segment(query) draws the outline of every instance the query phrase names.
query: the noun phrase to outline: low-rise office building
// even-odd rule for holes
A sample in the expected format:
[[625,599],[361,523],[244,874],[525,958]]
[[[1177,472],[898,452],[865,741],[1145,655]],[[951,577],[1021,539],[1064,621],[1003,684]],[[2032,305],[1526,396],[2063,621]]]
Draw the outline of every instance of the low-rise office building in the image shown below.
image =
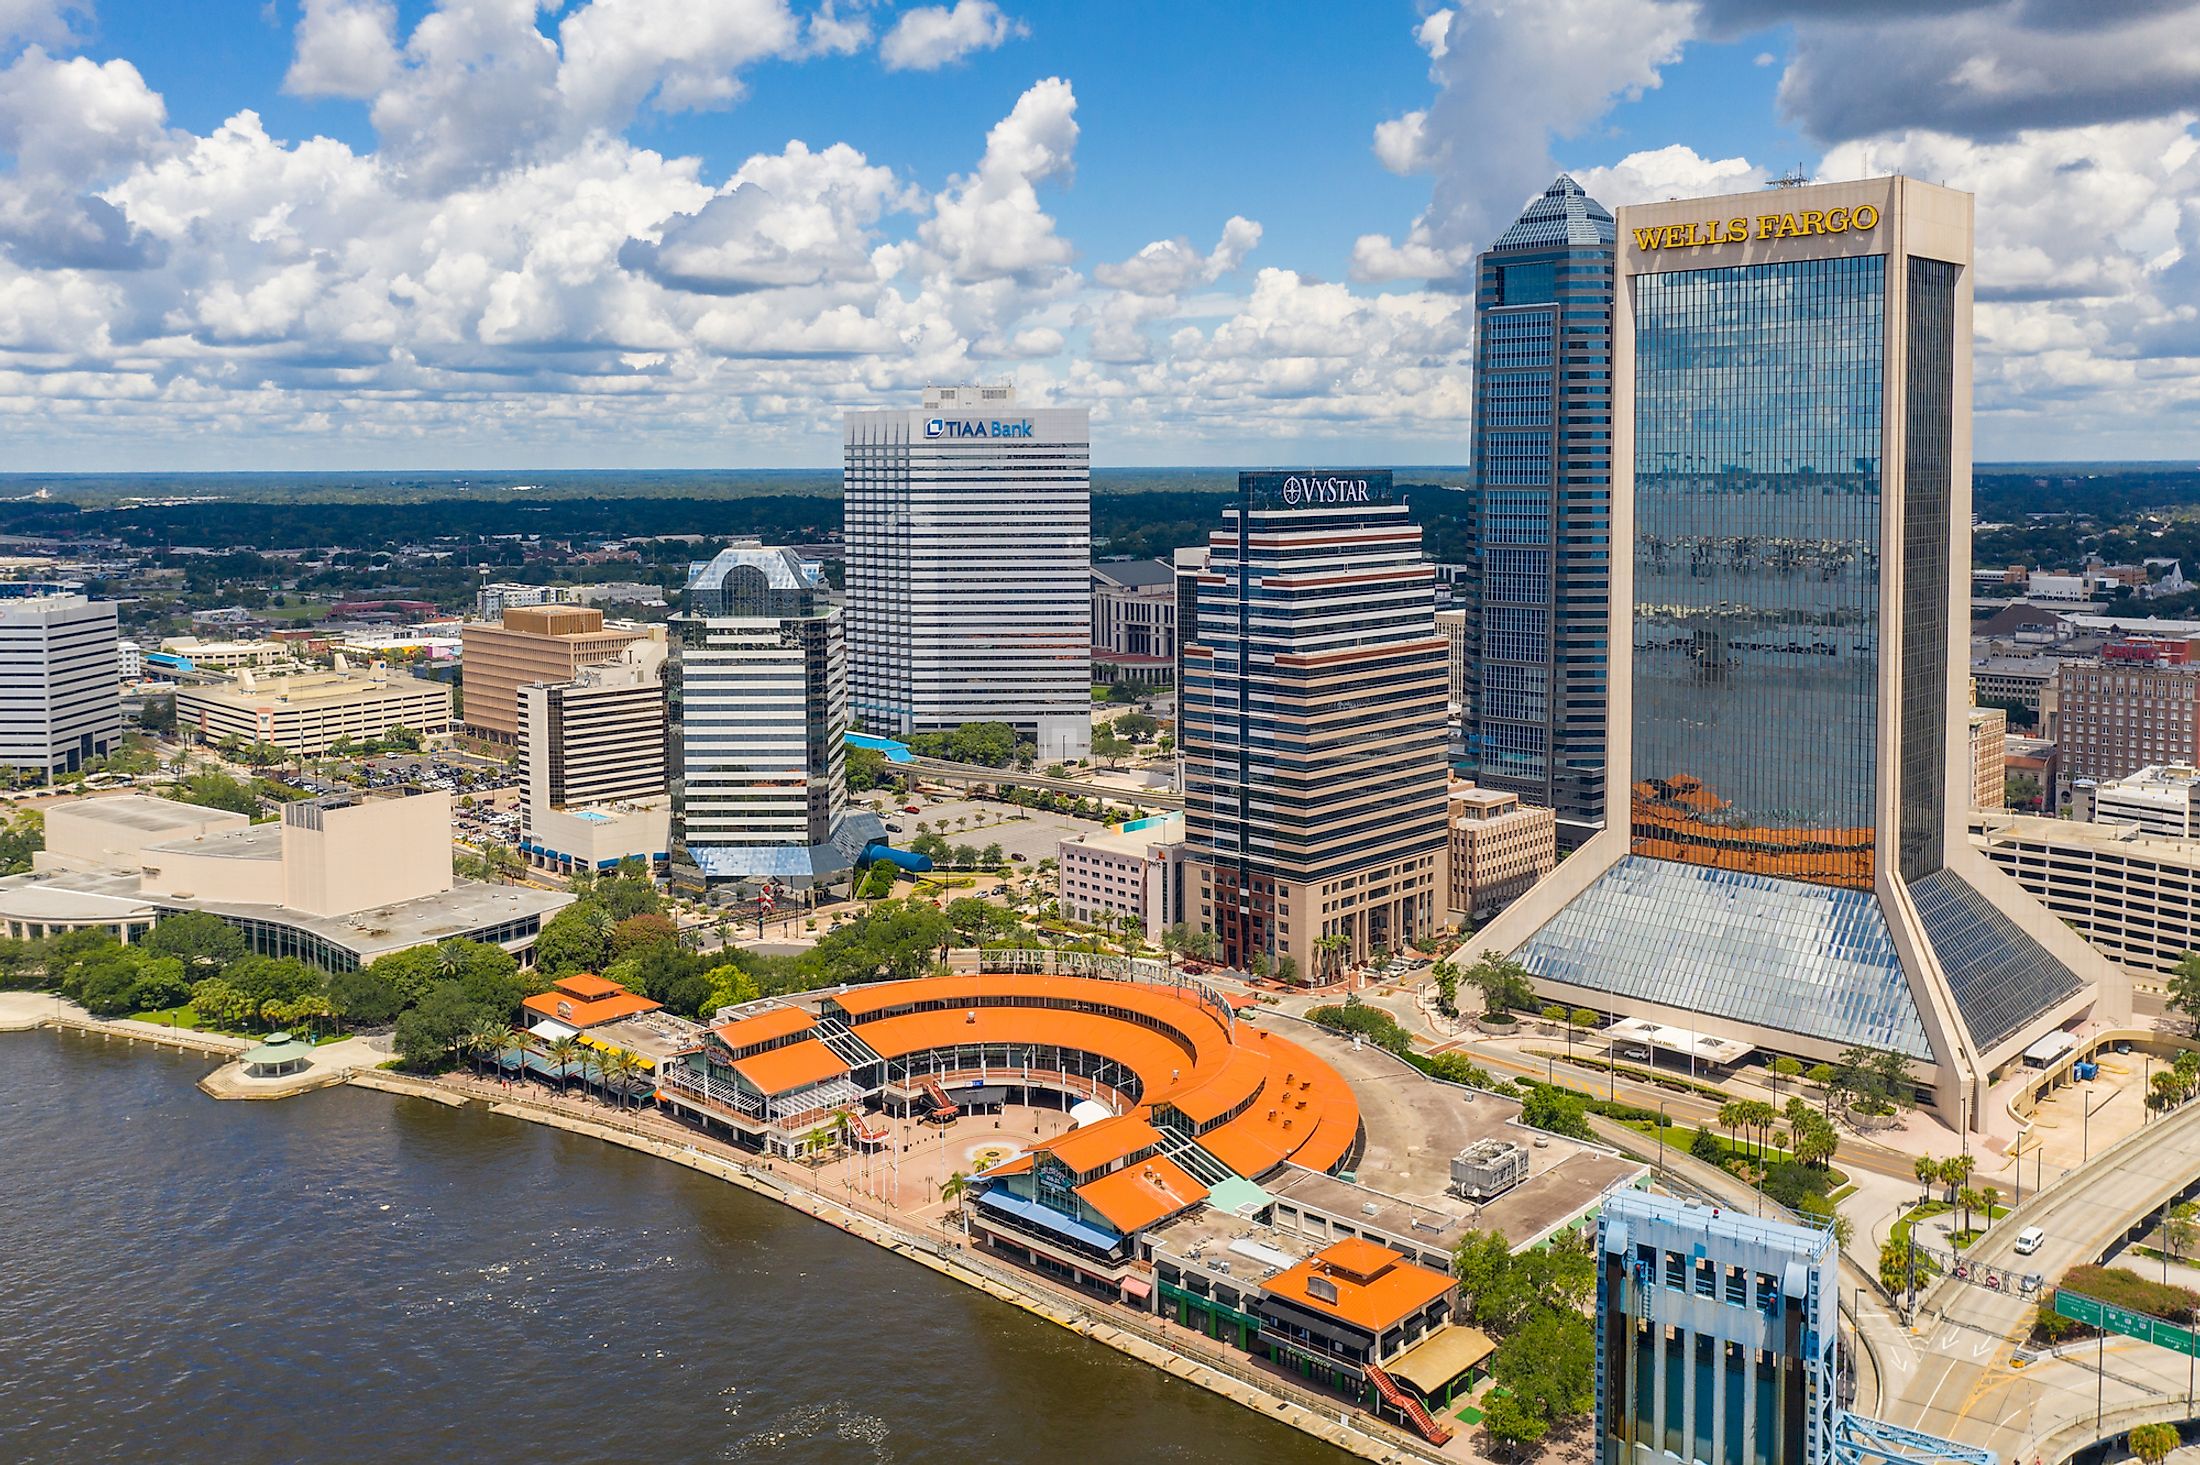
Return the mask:
[[2196,820],[2196,804],[2200,804],[2200,770],[2190,765],[2158,766],[2144,768],[2127,777],[2103,782],[2080,792],[2089,794],[2091,823],[2124,826],[2146,835],[2164,838],[2190,839],[2200,832],[2200,820]]
[[631,643],[664,634],[660,628],[607,624],[601,610],[583,606],[543,604],[507,608],[498,622],[467,622],[462,634],[465,687],[464,729],[468,737],[499,747],[516,745],[519,735],[519,689],[538,683],[569,683],[581,669],[616,659]]
[[1181,919],[1183,815],[1172,814],[1133,821],[1119,828],[1078,835],[1062,840],[1058,849],[1057,896],[1063,914],[1082,922],[1097,923],[1105,917],[1136,923],[1149,940]]
[[1163,684],[1173,677],[1177,628],[1174,566],[1156,559],[1099,560],[1093,564],[1092,656],[1094,681],[1118,681],[1142,684]]
[[175,658],[180,669],[199,671],[234,671],[242,669],[261,670],[280,666],[293,661],[293,648],[287,643],[270,639],[238,640],[207,640],[191,636],[165,637],[158,648],[166,657]]
[[2001,808],[2005,802],[2007,728],[2007,713],[1998,708],[1975,707],[1969,708],[1967,736],[1972,779],[1972,804],[1974,808]]
[[1518,794],[1457,783],[1449,792],[1449,907],[1454,922],[1482,921],[1510,904],[1556,866],[1556,814],[1551,810],[1521,803]]
[[425,737],[447,736],[452,730],[452,689],[448,684],[392,672],[384,663],[362,670],[340,665],[337,670],[265,678],[244,671],[234,683],[179,686],[176,696],[179,729],[209,743],[233,736],[243,742],[269,744],[302,757],[321,756],[340,741],[362,742],[380,738],[399,726]]
[[526,962],[543,921],[575,897],[535,888],[456,881],[452,874],[450,798],[447,793],[395,791],[301,800],[284,806],[281,822],[253,824],[241,817],[139,796],[85,799],[49,807],[49,825],[61,823],[62,845],[48,851],[32,874],[0,880],[0,923],[26,922],[64,896],[132,903],[110,907],[117,921],[194,910],[215,914],[240,930],[256,954],[296,957],[325,970],[351,970],[382,955],[459,937],[501,945]]

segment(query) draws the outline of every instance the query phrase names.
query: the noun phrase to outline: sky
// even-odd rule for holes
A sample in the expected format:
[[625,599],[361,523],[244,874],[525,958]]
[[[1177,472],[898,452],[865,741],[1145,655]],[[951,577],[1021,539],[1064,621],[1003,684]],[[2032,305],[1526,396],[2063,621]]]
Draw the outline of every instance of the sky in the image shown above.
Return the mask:
[[1898,171],[1977,193],[1977,455],[1983,460],[2200,459],[2200,0],[1355,0],[1339,3],[1100,0],[0,0],[0,471],[816,467],[836,462],[842,408],[911,405],[927,382],[1014,382],[1022,402],[1089,406],[1097,465],[1464,462],[1471,406],[1471,259],[1562,169],[1607,205],[1752,190],[1793,171],[1826,182]]

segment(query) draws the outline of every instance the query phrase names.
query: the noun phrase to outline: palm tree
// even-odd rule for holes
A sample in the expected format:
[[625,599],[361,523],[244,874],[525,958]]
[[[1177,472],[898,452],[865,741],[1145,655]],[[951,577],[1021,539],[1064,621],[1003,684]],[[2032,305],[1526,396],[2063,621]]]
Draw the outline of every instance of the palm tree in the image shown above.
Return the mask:
[[518,1036],[508,1025],[490,1018],[475,1030],[484,1049],[502,1073],[502,1060],[505,1053],[518,1045]]
[[568,1034],[550,1042],[545,1051],[545,1057],[557,1065],[562,1093],[569,1093],[571,1068],[584,1054],[584,1047],[575,1036]]
[[1969,1218],[1971,1213],[1983,1207],[1984,1202],[1980,1191],[1966,1185],[1957,1192],[1956,1202],[1961,1214],[1962,1225],[1961,1229],[1966,1232],[1970,1231]]
[[1940,1162],[1934,1157],[1921,1155],[1916,1158],[1913,1165],[1913,1172],[1921,1186],[1921,1205],[1930,1199],[1932,1185],[1940,1178]]
[[958,1201],[970,1190],[970,1179],[965,1173],[958,1170],[952,1173],[942,1184],[940,1190],[940,1197],[943,1204],[952,1204]]
[[1945,1184],[1947,1201],[1952,1206],[1957,1203],[1957,1190],[1967,1182],[1975,1166],[1975,1158],[1967,1153],[1942,1160],[1939,1169],[1939,1178]]

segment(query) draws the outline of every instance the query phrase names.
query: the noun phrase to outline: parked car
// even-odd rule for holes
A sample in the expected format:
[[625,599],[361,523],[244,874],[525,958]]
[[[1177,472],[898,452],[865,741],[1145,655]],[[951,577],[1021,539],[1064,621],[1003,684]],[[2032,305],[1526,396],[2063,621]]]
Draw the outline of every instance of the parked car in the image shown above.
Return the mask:
[[921,806],[914,804],[908,804],[903,806],[902,812],[913,814],[922,812]]
[[1630,1047],[1623,1050],[1623,1056],[1628,1059],[1639,1061],[1650,1061],[1653,1057],[1651,1050],[1646,1047]]
[[1009,857],[1012,862],[1021,863],[1027,862],[1027,856],[1020,852],[1011,852]]
[[904,832],[904,826],[899,823],[893,822],[888,822],[883,826],[887,832],[898,834]]

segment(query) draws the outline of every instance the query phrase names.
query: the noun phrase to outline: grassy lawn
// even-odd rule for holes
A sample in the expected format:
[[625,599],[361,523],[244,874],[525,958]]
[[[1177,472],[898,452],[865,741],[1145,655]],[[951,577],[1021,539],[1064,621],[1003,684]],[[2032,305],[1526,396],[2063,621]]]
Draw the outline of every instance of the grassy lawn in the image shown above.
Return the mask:
[[1915,1223],[1937,1216],[1949,1213],[1953,1208],[1938,1199],[1911,1206],[1890,1228],[1890,1240],[1901,1242],[1907,1240]]
[[144,1010],[129,1014],[130,1019],[171,1027],[197,1029],[206,1028],[195,1008],[187,1004],[182,1006],[165,1009]]

